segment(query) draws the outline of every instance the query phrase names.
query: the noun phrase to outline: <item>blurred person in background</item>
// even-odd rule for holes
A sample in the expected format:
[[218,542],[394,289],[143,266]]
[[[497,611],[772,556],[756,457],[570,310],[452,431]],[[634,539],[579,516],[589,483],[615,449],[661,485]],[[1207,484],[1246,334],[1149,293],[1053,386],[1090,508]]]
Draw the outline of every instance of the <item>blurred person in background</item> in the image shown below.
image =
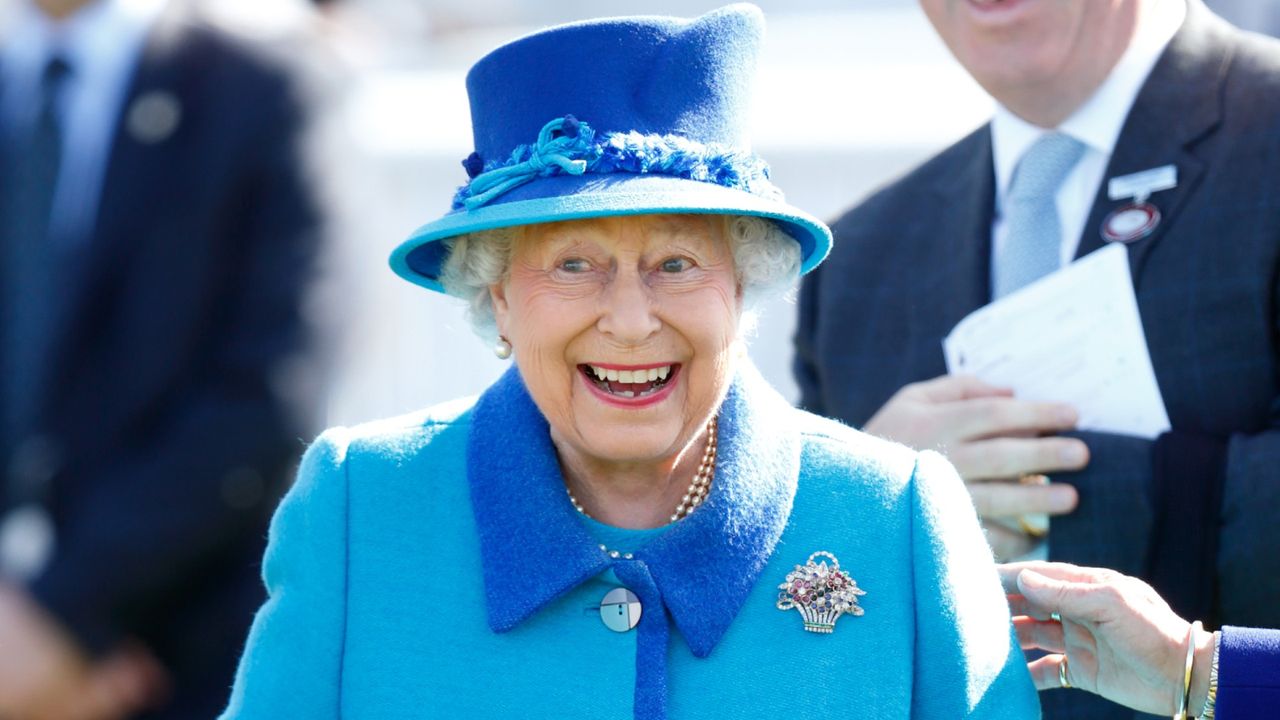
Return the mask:
[[1226,626],[1212,634],[1178,616],[1149,585],[1139,579],[1108,570],[1058,563],[1026,562],[1001,565],[1000,570],[1022,647],[1047,651],[1047,655],[1028,663],[1038,689],[1076,688],[1096,693],[1129,707],[1166,716],[1183,709],[1188,715],[1206,720],[1261,720],[1275,717],[1280,694],[1280,630]]
[[22,0],[14,7],[0,43],[0,538],[0,718],[212,717],[223,702],[245,631],[262,596],[258,569],[267,515],[299,450],[296,408],[285,403],[304,336],[298,310],[318,242],[320,219],[300,153],[306,94],[285,42],[271,49],[210,21],[193,5],[160,0]]
[[[992,121],[859,205],[833,225],[837,248],[829,262],[807,278],[801,291],[796,367],[804,407],[919,448],[942,448],[966,480],[997,557],[1008,559],[1036,556],[1116,569],[1149,580],[1179,613],[1216,623],[1280,626],[1280,390],[1280,193],[1280,43],[1241,32],[1212,14],[1199,0],[1121,0],[1078,2],[1043,0],[922,0],[923,10],[957,59],[999,104]],[[972,378],[947,376],[941,340],[969,313],[1104,245],[1104,233],[1126,246],[1146,341],[1172,429],[1154,440],[1099,432],[1074,432],[1075,408],[1020,400]],[[1046,717],[1131,717],[1132,712],[1082,695],[1045,698]],[[1164,167],[1177,181],[1142,198],[1111,195],[1109,180]],[[1036,512],[1054,515],[1047,531],[1024,520]],[[1116,221],[1120,210],[1150,221],[1131,227]],[[1055,481],[1041,486],[1018,482],[1041,472]]]

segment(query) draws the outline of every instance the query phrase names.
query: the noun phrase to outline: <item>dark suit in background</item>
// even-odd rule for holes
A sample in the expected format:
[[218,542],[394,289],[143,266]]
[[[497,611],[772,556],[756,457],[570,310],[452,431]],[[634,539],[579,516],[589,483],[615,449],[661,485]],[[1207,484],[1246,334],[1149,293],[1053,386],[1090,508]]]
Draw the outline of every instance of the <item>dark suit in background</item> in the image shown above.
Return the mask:
[[[1049,559],[1112,568],[1150,580],[1181,614],[1219,624],[1280,626],[1280,293],[1280,43],[1239,32],[1192,1],[1186,20],[1144,85],[1123,127],[1080,243],[1078,256],[1100,248],[1102,219],[1124,201],[1108,201],[1105,179],[1172,163],[1178,165],[1178,188],[1151,195],[1164,219],[1153,234],[1128,246],[1134,285],[1155,372],[1173,430],[1157,440],[1084,432],[1093,459],[1084,471],[1053,476],[1079,489],[1079,506],[1073,513],[1053,519]],[[801,292],[796,367],[804,407],[861,426],[902,386],[946,373],[941,340],[964,316],[989,302],[994,177],[989,127],[983,127],[861,204],[834,224],[835,250],[826,263],[807,277]],[[1047,717],[1122,718],[1133,713],[1077,693],[1042,693]]]
[[192,9],[175,3],[152,29],[127,92],[107,163],[96,223],[59,261],[61,304],[47,357],[49,381],[40,389],[37,418],[29,433],[2,449],[6,481],[0,511],[35,502],[52,517],[56,540],[50,560],[27,588],[90,651],[107,651],[128,636],[142,640],[170,671],[174,694],[156,717],[213,717],[223,705],[246,630],[263,597],[258,565],[263,550],[266,520],[299,453],[304,433],[285,397],[304,338],[299,306],[318,247],[319,215],[300,154],[304,116],[300,84],[280,48],[269,50],[204,21]]

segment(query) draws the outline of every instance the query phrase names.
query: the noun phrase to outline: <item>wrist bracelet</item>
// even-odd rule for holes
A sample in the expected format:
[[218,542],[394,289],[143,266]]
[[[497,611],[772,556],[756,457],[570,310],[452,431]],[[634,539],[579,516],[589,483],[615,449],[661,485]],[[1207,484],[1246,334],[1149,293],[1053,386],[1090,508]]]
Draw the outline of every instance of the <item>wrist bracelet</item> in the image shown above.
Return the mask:
[[1213,720],[1215,715],[1216,697],[1218,682],[1219,651],[1221,639],[1221,631],[1214,632],[1214,648],[1211,667],[1208,692],[1203,713],[1200,717],[1203,720]]
[[1177,713],[1173,716],[1174,720],[1188,720],[1188,708],[1196,637],[1203,628],[1202,623],[1197,620],[1190,625],[1187,637],[1187,647],[1181,692],[1177,699]]

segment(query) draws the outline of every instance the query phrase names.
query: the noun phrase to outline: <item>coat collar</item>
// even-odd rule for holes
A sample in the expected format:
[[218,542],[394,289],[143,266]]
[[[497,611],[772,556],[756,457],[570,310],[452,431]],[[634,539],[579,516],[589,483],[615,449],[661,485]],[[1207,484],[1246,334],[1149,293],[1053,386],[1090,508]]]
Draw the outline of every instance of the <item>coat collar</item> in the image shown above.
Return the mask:
[[[932,186],[934,197],[919,215],[918,232],[927,234],[929,242],[915,243],[926,254],[919,256],[917,267],[942,266],[936,271],[943,274],[938,285],[949,288],[946,295],[950,300],[936,303],[940,312],[917,313],[912,321],[933,323],[928,336],[935,342],[946,335],[969,313],[987,304],[991,300],[990,283],[991,232],[996,194],[991,131],[988,123],[942,153]],[[943,243],[943,257],[949,258],[949,262],[938,264],[932,249],[937,241]],[[942,352],[936,354],[937,375],[945,371]],[[938,235],[938,227],[950,229]]]
[[744,361],[720,409],[716,474],[708,500],[695,512],[635,552],[633,560],[611,559],[602,552],[568,500],[547,423],[513,367],[476,402],[468,445],[468,472],[472,503],[479,536],[489,625],[496,632],[507,632],[563,594],[608,568],[627,563],[643,565],[654,579],[665,607],[696,657],[704,657],[711,652],[738,613],[770,557],[788,520],[798,481],[800,440],[796,428],[787,422],[792,408]]

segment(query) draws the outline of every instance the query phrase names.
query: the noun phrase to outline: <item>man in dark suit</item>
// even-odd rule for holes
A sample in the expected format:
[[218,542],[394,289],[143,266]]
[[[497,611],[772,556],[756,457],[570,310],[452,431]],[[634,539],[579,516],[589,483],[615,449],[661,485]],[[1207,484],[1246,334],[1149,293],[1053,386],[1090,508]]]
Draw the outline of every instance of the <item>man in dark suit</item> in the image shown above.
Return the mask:
[[[1280,626],[1280,286],[1280,44],[1233,29],[1193,0],[1123,0],[1116,2],[921,0],[927,15],[956,57],[1000,104],[994,120],[870,198],[835,223],[836,248],[827,263],[807,277],[801,293],[796,366],[804,407],[913,445],[943,449],[965,478],[997,555],[1011,559],[1046,550],[1026,515],[1051,513],[1046,552],[1051,559],[1109,567],[1150,580],[1181,614],[1215,624]],[[1124,237],[1148,347],[1172,430],[1153,440],[1098,432],[1073,432],[1073,408],[1022,401],[972,378],[947,376],[941,340],[961,319],[999,295],[1005,279],[1022,271],[1038,238],[1051,268],[1104,246],[1103,229],[1131,231],[1111,214],[1136,199],[1110,196],[1107,180],[1165,166],[1176,167],[1176,187],[1152,191],[1142,212],[1159,211],[1154,230]],[[1084,705],[1063,693],[1044,695],[1047,717],[1124,717],[1119,708]],[[1021,214],[1020,178],[1053,178],[1034,214]],[[1021,485],[1019,476],[1049,473],[1050,485]],[[1023,170],[1036,146],[1053,150]]]
[[213,23],[187,4],[160,0],[36,0],[24,3],[0,50],[0,250],[4,250],[0,307],[0,407],[4,412],[0,451],[0,717],[119,717],[151,705],[147,718],[213,717],[225,703],[242,640],[263,597],[258,569],[269,512],[301,446],[296,406],[285,404],[304,335],[298,307],[318,248],[319,213],[302,161],[303,89],[284,43],[269,48]]

